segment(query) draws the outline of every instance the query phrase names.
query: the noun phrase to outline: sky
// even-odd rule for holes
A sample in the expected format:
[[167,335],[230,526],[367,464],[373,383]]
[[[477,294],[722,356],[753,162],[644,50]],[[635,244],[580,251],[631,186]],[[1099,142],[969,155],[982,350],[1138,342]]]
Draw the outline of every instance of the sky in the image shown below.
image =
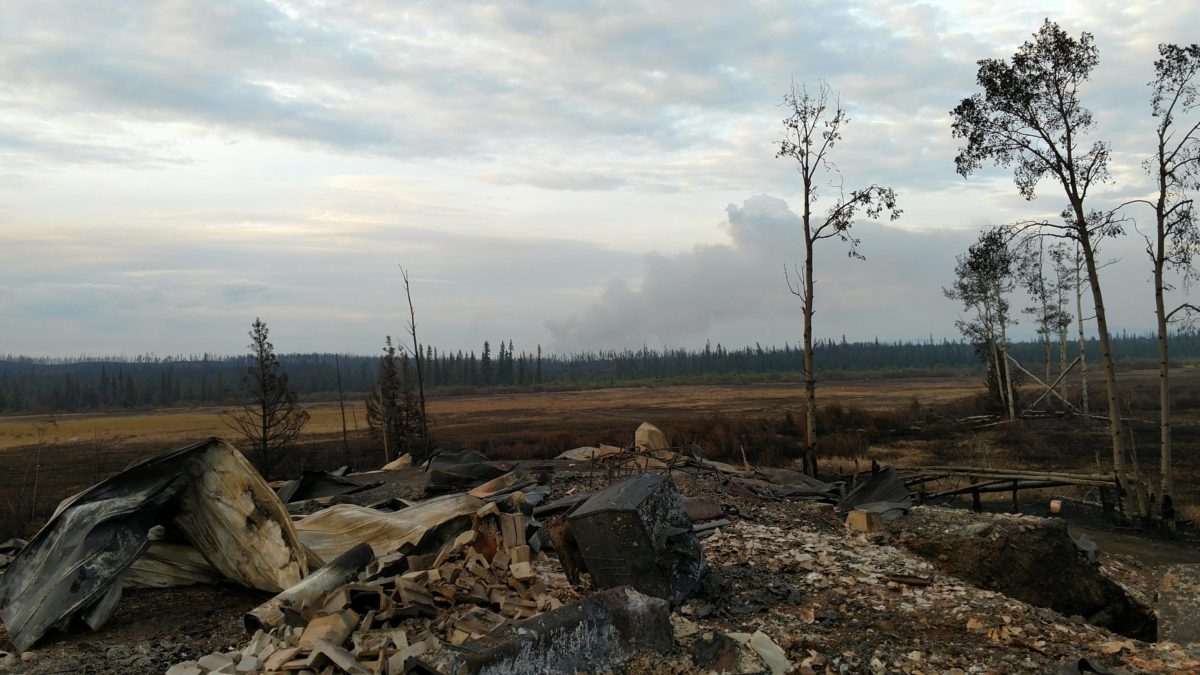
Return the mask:
[[[1018,196],[1009,171],[992,167],[965,180],[955,173],[949,109],[974,92],[977,60],[1008,57],[1049,16],[1071,34],[1094,33],[1101,60],[1082,98],[1097,117],[1096,139],[1112,142],[1112,182],[1095,195],[1097,206],[1146,195],[1153,188],[1139,164],[1152,150],[1148,87],[1158,42],[1188,43],[1200,35],[1200,14],[1184,2],[713,2],[452,2],[159,1],[114,3],[8,0],[0,31],[0,355],[239,354],[255,317],[264,319],[279,352],[374,353],[407,326],[400,265],[409,269],[421,341],[449,349],[479,349],[484,339],[551,351],[796,343],[802,334],[799,301],[788,292],[783,269],[803,260],[795,166],[775,157],[789,83],[828,81],[852,119],[832,156],[847,186],[894,186],[904,215],[896,223],[857,223],[864,261],[849,259],[839,241],[824,241],[817,251],[815,336],[855,340],[953,338],[960,308],[940,292],[951,281],[954,262],[986,225],[1057,215],[1064,200],[1049,182],[1031,203]],[[1102,281],[1113,330],[1148,331],[1154,326],[1150,270],[1140,236],[1105,242]],[[1144,230],[1147,213],[1129,213]],[[1033,333],[1025,319],[1014,333]]]

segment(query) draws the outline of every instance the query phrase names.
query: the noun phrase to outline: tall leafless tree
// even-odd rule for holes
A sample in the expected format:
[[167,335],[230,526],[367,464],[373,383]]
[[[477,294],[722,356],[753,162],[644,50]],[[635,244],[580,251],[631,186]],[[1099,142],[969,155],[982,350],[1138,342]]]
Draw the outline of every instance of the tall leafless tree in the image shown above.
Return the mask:
[[422,357],[423,350],[417,336],[417,326],[415,318],[415,309],[412,300],[410,278],[407,269],[401,266],[401,270],[409,313],[408,329],[411,340],[411,348],[415,363],[419,409],[419,426],[421,445],[419,453],[413,453],[414,465],[424,462],[429,456],[432,450],[429,434],[429,424],[424,386],[424,371]]
[[[863,259],[857,249],[859,241],[851,232],[855,219],[862,216],[877,220],[886,212],[892,221],[901,216],[894,189],[873,184],[847,193],[839,170],[828,155],[841,139],[842,130],[849,122],[848,115],[827,83],[822,81],[813,94],[803,85],[794,83],[782,102],[788,115],[783,121],[784,134],[776,156],[790,158],[796,162],[802,185],[802,219],[805,255],[803,272],[797,270],[796,279],[784,272],[790,291],[801,299],[803,319],[804,374],[806,397],[806,447],[804,455],[804,468],[811,476],[817,474],[816,388],[812,332],[812,319],[814,312],[814,246],[819,241],[836,237],[849,246],[849,256]],[[823,189],[828,189],[833,203],[823,216],[814,217],[813,207]]]
[[1172,467],[1171,419],[1169,388],[1169,324],[1178,313],[1200,311],[1192,304],[1182,303],[1168,310],[1165,295],[1172,288],[1165,278],[1169,270],[1178,273],[1186,283],[1200,278],[1200,272],[1193,264],[1193,257],[1200,246],[1200,227],[1195,218],[1191,193],[1200,188],[1200,116],[1195,115],[1199,103],[1197,77],[1200,72],[1200,44],[1183,47],[1172,44],[1159,44],[1159,59],[1155,61],[1155,79],[1150,83],[1152,115],[1159,121],[1155,129],[1155,155],[1144,162],[1144,167],[1156,182],[1154,199],[1139,199],[1126,203],[1146,205],[1153,211],[1155,227],[1153,234],[1142,233],[1146,244],[1146,252],[1152,261],[1156,324],[1160,361],[1159,365],[1160,383],[1159,391],[1160,463],[1159,484],[1161,514],[1169,526],[1173,526],[1174,485]]

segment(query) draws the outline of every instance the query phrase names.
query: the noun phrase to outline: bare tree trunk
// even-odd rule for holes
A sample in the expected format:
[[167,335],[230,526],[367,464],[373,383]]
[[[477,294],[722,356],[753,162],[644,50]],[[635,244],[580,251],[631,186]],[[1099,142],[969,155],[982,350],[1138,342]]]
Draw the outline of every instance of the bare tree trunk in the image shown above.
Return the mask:
[[816,418],[817,414],[816,401],[815,368],[812,339],[812,317],[814,312],[813,247],[810,223],[811,214],[810,209],[810,184],[806,177],[804,184],[804,204],[803,219],[805,243],[805,260],[802,303],[803,323],[804,374],[806,402],[806,443],[804,463],[807,474],[817,477],[817,439]]
[[[275,469],[269,442],[270,437],[269,412],[268,402],[265,394],[259,397],[261,441],[260,449],[264,470],[264,477],[270,481]],[[263,392],[267,391],[265,362],[259,357],[259,372],[263,374],[259,375],[260,386],[259,391]]]
[[38,503],[38,499],[40,476],[40,472],[42,452],[43,447],[40,441],[36,448],[35,463],[35,468],[32,489],[32,496],[30,510],[30,519],[32,520],[36,518]]
[[1056,305],[1055,320],[1058,336],[1059,346],[1059,363],[1058,374],[1061,379],[1059,394],[1062,400],[1068,400],[1068,381],[1064,375],[1068,369],[1067,352],[1067,347],[1069,327],[1069,320],[1067,320],[1065,289],[1068,282],[1064,277],[1066,271],[1063,265],[1065,254],[1060,248],[1058,255],[1053,256],[1054,260],[1056,280],[1055,288],[1056,298]]
[[987,332],[987,337],[991,347],[996,380],[996,391],[1002,406],[1007,410],[1011,408],[1008,404],[1008,394],[1004,385],[1004,368],[1001,361],[1001,354],[994,328],[994,318],[989,302],[984,299],[983,311],[982,315]]
[[[1051,337],[1047,326],[1043,342],[1045,367],[1044,369],[1046,382],[1052,382],[1052,352]],[[1048,408],[1051,403],[1049,399],[1047,399]]]
[[[1067,369],[1067,346],[1068,330],[1066,324],[1060,322],[1059,333],[1059,366],[1058,373],[1060,378]],[[1067,379],[1062,376],[1060,386],[1060,395],[1063,400],[1068,400]]]
[[1159,416],[1160,450],[1159,502],[1163,508],[1167,527],[1173,529],[1173,518],[1169,518],[1169,512],[1173,511],[1174,493],[1174,483],[1172,473],[1171,410],[1169,388],[1170,371],[1169,364],[1169,346],[1168,323],[1164,299],[1164,253],[1165,243],[1162,228],[1159,228],[1159,239],[1154,271],[1155,303],[1159,352]]
[[[1086,420],[1090,415],[1090,409],[1089,405],[1086,350],[1086,341],[1082,300],[1083,287],[1082,282],[1080,261],[1078,257],[1082,255],[1077,248],[1076,273],[1076,302],[1081,378],[1081,410]],[[1097,447],[1097,467],[1101,467],[1099,451]]]
[[416,367],[419,403],[419,420],[422,452],[420,457],[413,455],[413,462],[415,466],[427,459],[431,450],[431,446],[428,431],[428,422],[426,408],[426,397],[423,384],[422,348],[417,337],[415,318],[415,311],[412,300],[410,283],[407,270],[401,267],[408,306],[410,315],[409,328],[412,341]]
[[335,353],[335,367],[341,416],[343,448],[343,459],[348,465],[349,461],[349,451],[343,388],[340,373],[340,356]]
[[[1105,311],[1093,249],[1087,236],[1081,236],[1081,242],[1094,304],[1101,355],[1101,361],[1104,371],[1110,435],[1112,446],[1114,472],[1127,490],[1129,483],[1129,476],[1125,466],[1121,429],[1121,418],[1115,369]],[[1079,227],[1086,228],[1086,221],[1081,209],[1077,209]]]
[[[1049,309],[1049,298],[1046,287],[1044,260],[1044,239],[1039,238],[1037,282],[1038,290],[1038,298],[1041,311],[1041,316],[1039,320],[1044,354],[1044,382],[1051,382],[1052,354],[1050,326],[1051,316]],[[1048,408],[1052,403],[1047,399]]]
[[1000,309],[1002,300],[998,286],[996,290],[997,296],[997,320],[1000,330],[1000,361],[1003,366],[1002,376],[1006,395],[1008,417],[1011,421],[1016,419],[1015,400],[1015,394],[1012,382],[1011,371],[1008,365],[1008,344],[1006,330],[1006,322]]
[[[1137,451],[1133,422],[1132,419],[1129,423],[1130,447],[1130,461],[1134,478],[1134,489],[1138,505],[1139,514],[1146,515],[1150,513],[1149,500],[1146,493],[1145,484],[1141,478],[1139,459]],[[1132,418],[1132,408],[1130,408],[1130,417]]]

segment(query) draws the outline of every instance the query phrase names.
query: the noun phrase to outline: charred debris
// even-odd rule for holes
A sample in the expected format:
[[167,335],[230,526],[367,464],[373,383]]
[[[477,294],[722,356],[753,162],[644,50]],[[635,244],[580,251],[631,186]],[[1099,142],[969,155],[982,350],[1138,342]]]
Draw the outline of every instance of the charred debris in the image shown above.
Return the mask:
[[[661,430],[644,423],[627,449],[604,445],[570,450],[551,462],[502,463],[472,451],[441,452],[420,468],[400,460],[369,473],[309,472],[292,481],[268,485],[236,448],[213,438],[145,460],[65,501],[33,539],[0,543],[0,617],[18,654],[0,655],[0,671],[12,667],[50,633],[100,629],[121,610],[122,590],[221,582],[257,590],[263,601],[245,614],[246,639],[234,648],[170,666],[169,675],[220,673],[365,673],[760,672],[946,672],[1011,655],[1013,669],[1114,664],[1200,667],[1185,648],[1156,645],[1153,599],[1125,592],[1071,539],[1061,521],[971,514],[914,506],[904,482],[887,467],[854,484],[820,481],[790,470],[728,465],[670,446]],[[872,655],[838,647],[837,627],[878,633],[907,611],[927,626],[948,620],[989,650],[939,650],[922,628],[912,640],[875,640]],[[424,471],[425,500],[390,498],[359,505],[348,499],[380,484],[388,471]],[[1174,576],[1169,634],[1178,641],[1193,639],[1194,571],[1184,565]],[[1021,644],[1026,651],[997,652],[994,643]]]

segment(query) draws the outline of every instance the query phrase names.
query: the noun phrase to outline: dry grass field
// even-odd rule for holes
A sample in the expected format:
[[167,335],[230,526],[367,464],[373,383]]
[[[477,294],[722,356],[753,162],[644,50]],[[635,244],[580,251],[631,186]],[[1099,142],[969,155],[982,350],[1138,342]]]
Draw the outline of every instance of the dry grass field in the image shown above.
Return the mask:
[[[431,399],[430,414],[441,437],[473,441],[496,432],[503,434],[524,430],[544,433],[579,430],[622,423],[669,420],[717,411],[730,417],[780,415],[786,410],[795,410],[803,399],[803,385],[791,384],[680,386],[590,390],[569,392],[480,395]],[[231,434],[215,409],[160,410],[151,412],[46,416],[0,417],[0,451],[39,443],[57,446],[160,442],[164,445],[179,444],[199,438]],[[821,385],[821,404],[832,403],[874,411],[885,410],[917,400],[926,405],[941,404],[982,392],[978,377],[959,377],[834,381]],[[309,405],[310,419],[304,433],[314,437],[341,433],[341,412],[336,402]],[[346,424],[351,433],[367,426],[362,402],[346,402]]]
[[[524,393],[432,398],[430,405],[434,440],[439,447],[470,447],[500,459],[547,457],[579,445],[630,443],[637,424],[647,420],[662,427],[675,444],[697,443],[709,457],[738,461],[743,447],[754,462],[786,464],[798,448],[803,394],[802,383],[747,385],[669,386],[545,393]],[[1082,426],[1077,418],[1030,421],[977,433],[951,420],[976,413],[983,388],[978,376],[824,381],[819,388],[821,440],[826,471],[853,471],[874,461],[902,465],[949,463],[1093,471],[1097,448],[1106,462],[1109,454],[1102,422]],[[27,531],[62,499],[137,460],[213,434],[236,440],[216,409],[179,409],[148,412],[0,418],[0,522],[8,522],[7,532]],[[342,446],[340,407],[335,403],[309,405],[311,420],[280,478],[307,468],[327,469],[347,462],[357,470],[373,469],[383,462],[379,440],[367,434],[363,404],[346,403],[349,446]],[[1180,368],[1174,380],[1179,411],[1175,433],[1181,507],[1200,516],[1200,368]],[[1121,375],[1137,418],[1154,419],[1156,371],[1130,371]],[[1145,421],[1136,431],[1143,467],[1157,466],[1154,423]],[[1100,402],[1100,383],[1093,383],[1093,401]]]

